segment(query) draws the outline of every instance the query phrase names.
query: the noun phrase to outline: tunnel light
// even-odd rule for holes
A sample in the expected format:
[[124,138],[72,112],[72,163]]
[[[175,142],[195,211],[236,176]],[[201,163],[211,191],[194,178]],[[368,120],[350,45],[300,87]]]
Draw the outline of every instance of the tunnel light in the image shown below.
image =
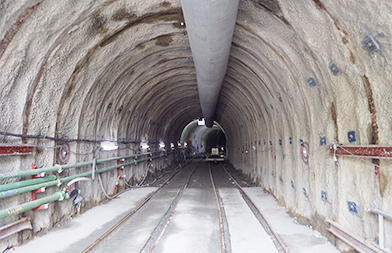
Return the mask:
[[147,142],[142,142],[141,145],[141,149],[146,149],[150,148],[150,147]]
[[163,149],[165,148],[165,143],[163,143],[162,140],[159,144],[159,147]]
[[184,147],[187,147],[188,144],[185,142],[184,143]]
[[117,150],[118,148],[117,142],[103,141],[102,143],[101,141],[101,146],[102,150],[109,151],[113,150]]
[[174,145],[175,147],[174,143],[170,143],[171,150],[172,149],[174,149]]
[[199,118],[198,123],[199,126],[204,126],[205,124],[205,119],[203,118]]

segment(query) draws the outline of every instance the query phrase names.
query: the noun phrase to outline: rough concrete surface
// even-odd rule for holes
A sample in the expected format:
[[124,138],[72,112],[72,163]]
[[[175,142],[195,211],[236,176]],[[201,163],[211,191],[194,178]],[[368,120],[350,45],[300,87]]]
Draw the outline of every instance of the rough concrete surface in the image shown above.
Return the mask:
[[[193,174],[191,174],[196,162],[183,169],[174,177],[172,181],[119,227],[102,242],[93,248],[92,252],[140,252],[156,226],[162,219],[179,189],[183,187],[188,177],[192,175],[188,186],[183,193],[160,237],[154,239],[159,239],[152,252],[221,252],[221,241],[217,204],[211,182],[207,163],[200,164]],[[48,233],[31,241],[25,245],[8,252],[81,252],[129,212],[135,209],[143,199],[157,189],[156,187],[145,187],[124,193],[119,199],[111,200],[57,227]],[[237,189],[228,177],[219,177],[224,170],[219,166],[212,169],[214,181],[222,201],[230,235],[230,252],[278,252],[270,237],[253,214]],[[339,251],[316,231],[295,222],[277,202],[272,196],[268,194],[260,187],[250,187],[245,189],[257,207],[274,230],[282,239],[288,249],[293,253],[315,252],[328,253]]]
[[[329,145],[336,142],[351,145],[387,145],[392,143],[390,110],[392,98],[391,85],[391,66],[392,3],[387,0],[343,0],[339,1],[325,0],[284,1],[240,0],[227,70],[215,112],[215,119],[224,130],[227,141],[227,157],[235,167],[276,197],[279,203],[311,224],[330,239],[344,252],[352,249],[328,233],[325,218],[331,219],[368,241],[378,244],[377,215],[364,211],[370,207],[392,214],[392,163],[386,160],[328,156]],[[2,0],[0,6],[0,143],[28,143],[38,145],[33,155],[0,157],[0,174],[31,169],[32,164],[39,168],[59,164],[59,141],[42,138],[12,137],[6,133],[55,137],[63,140],[78,139],[120,141],[119,150],[115,152],[98,151],[99,143],[80,141],[70,142],[69,164],[101,158],[148,152],[141,142],[149,142],[151,152],[159,149],[159,143],[178,145],[182,131],[189,122],[202,116],[196,81],[196,74],[180,0],[108,0],[86,1],[54,0]],[[77,214],[71,200],[49,204],[49,210],[30,211],[0,220],[0,227],[24,217],[31,217],[33,228],[0,241],[1,250],[21,244]],[[149,169],[151,177],[179,158],[172,156],[152,163],[152,167],[143,163],[125,168],[125,174],[132,184],[140,182]],[[104,198],[98,183],[81,182],[79,186],[83,194],[82,212],[100,203]],[[0,199],[0,210],[31,201],[31,193]],[[103,175],[104,185],[111,195],[116,191],[116,175],[109,172]],[[392,250],[392,221],[385,220],[386,247]],[[64,173],[71,175],[92,170],[86,167]],[[58,191],[57,187],[50,187],[38,197]],[[356,212],[350,211],[349,202],[356,204]],[[19,179],[8,179],[0,182],[5,184]],[[379,174],[374,168],[380,166]]]

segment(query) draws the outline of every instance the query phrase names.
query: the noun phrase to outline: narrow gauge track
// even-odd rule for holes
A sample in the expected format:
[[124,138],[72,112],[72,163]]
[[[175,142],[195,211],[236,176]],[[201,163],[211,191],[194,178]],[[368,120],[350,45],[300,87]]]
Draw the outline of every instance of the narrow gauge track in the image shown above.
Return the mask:
[[221,165],[225,172],[231,179],[241,194],[241,195],[259,222],[264,229],[271,238],[277,249],[280,253],[289,253],[290,251],[283,241],[280,237],[280,236],[276,234],[265,218],[261,212],[253,202],[246,192],[243,189],[234,177],[231,175],[223,164],[221,164]]
[[[178,173],[181,169],[181,167],[180,167],[168,178],[164,181],[160,187],[159,187],[148,196],[134,209],[123,218],[121,220],[108,230],[93,243],[85,249],[81,253],[86,253],[90,252],[99,244],[103,241],[114,231],[123,224],[133,215],[139,210],[153,197],[172,180]],[[177,202],[178,204],[179,197],[188,184],[191,177],[198,164],[200,163],[202,159],[200,159],[197,163],[187,181],[187,182],[182,190],[178,192],[177,196],[176,197],[173,201],[174,202],[178,198]],[[172,202],[171,208],[173,206]]]
[[224,208],[223,201],[221,197],[217,188],[216,188],[212,173],[211,167],[211,163],[209,161],[209,173],[217,204],[218,210],[219,220],[219,224],[221,236],[221,249],[222,253],[230,253],[232,252],[231,247],[230,234],[228,226],[228,223]]
[[[220,188],[224,193],[227,188],[232,190],[238,189],[236,195],[241,195],[250,210],[259,222],[273,242],[278,252],[290,252],[265,220],[260,212],[241,187],[225,168],[217,165],[212,169],[210,164],[200,164],[201,159],[192,167],[177,170],[167,179],[137,207],[82,252],[86,252],[182,252],[214,252],[229,253],[238,251],[238,242],[235,251],[232,245],[229,224],[225,209],[225,201],[231,201],[220,197]],[[143,239],[137,239],[141,234]],[[131,224],[129,220],[135,220]]]

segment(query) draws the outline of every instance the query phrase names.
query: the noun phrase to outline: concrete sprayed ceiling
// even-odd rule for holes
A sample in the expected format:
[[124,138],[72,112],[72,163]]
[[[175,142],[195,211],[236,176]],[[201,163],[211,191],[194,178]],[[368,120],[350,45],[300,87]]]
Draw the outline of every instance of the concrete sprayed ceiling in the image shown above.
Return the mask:
[[[3,119],[2,130],[30,134],[61,135],[71,137],[139,140],[143,139],[172,141],[177,140],[183,127],[193,119],[201,116],[195,77],[195,71],[181,8],[180,1],[17,1],[2,1],[0,61],[2,71],[1,86],[1,115]],[[224,81],[215,117],[230,136],[246,137],[248,127],[259,126],[261,135],[270,136],[289,131],[310,135],[333,132],[331,137],[339,138],[336,117],[341,117],[340,124],[353,128],[361,122],[356,115],[348,116],[361,109],[366,114],[375,114],[368,110],[366,90],[375,82],[379,90],[387,84],[389,64],[385,64],[389,50],[372,56],[362,44],[369,36],[379,41],[375,50],[379,51],[385,39],[377,33],[388,33],[390,26],[384,26],[390,12],[381,10],[391,6],[387,2],[375,6],[368,1],[340,3],[315,1],[278,3],[278,1],[249,1],[240,3],[227,74]],[[372,11],[380,13],[378,20],[371,16]],[[339,73],[334,75],[332,64]]]
[[[287,0],[240,0],[227,71],[222,86],[214,118],[226,132],[229,158],[232,164],[243,171],[271,192],[288,208],[323,228],[327,226],[324,217],[331,217],[367,238],[375,238],[374,216],[351,215],[346,203],[353,201],[362,207],[375,205],[382,210],[392,210],[392,192],[390,163],[380,160],[365,162],[348,158],[337,161],[328,154],[328,144],[338,142],[345,144],[392,144],[391,89],[391,63],[392,1],[353,0]],[[183,129],[189,122],[202,116],[199,101],[195,69],[180,0],[97,0],[93,1],[47,0],[1,0],[0,8],[0,132],[93,140],[134,141],[149,141],[157,146],[160,141],[167,143],[179,141]],[[2,164],[6,172],[30,167],[32,162],[42,167],[55,165],[55,151],[46,149],[26,158],[3,158]],[[92,147],[78,142],[70,148],[79,152],[91,151]],[[20,143],[20,139],[2,135],[1,142]],[[69,163],[82,160],[72,155]],[[374,173],[374,164],[382,166]],[[325,199],[320,199],[320,192],[325,194]],[[392,232],[389,224],[386,234]]]

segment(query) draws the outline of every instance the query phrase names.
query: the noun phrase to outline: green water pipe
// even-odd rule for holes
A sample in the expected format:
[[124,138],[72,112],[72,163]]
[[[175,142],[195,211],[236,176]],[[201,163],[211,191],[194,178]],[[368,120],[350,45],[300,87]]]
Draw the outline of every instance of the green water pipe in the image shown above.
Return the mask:
[[[104,172],[119,168],[121,166],[127,166],[131,165],[136,164],[139,162],[147,161],[147,160],[159,158],[163,157],[163,155],[159,155],[159,156],[150,157],[141,159],[126,163],[123,163],[119,165],[116,165],[100,169],[95,171],[95,174],[103,173]],[[71,176],[65,178],[61,178],[60,181],[63,183],[68,182],[76,178],[83,177],[87,177],[92,175],[92,171],[88,172]]]
[[41,188],[48,187],[61,184],[61,182],[60,180],[56,180],[54,181],[46,182],[19,188],[6,190],[7,191],[1,191],[0,194],[0,199],[16,195],[21,194],[26,192],[30,192]]
[[[57,192],[53,194],[53,195],[41,198],[37,200],[6,209],[0,211],[0,219],[6,218],[6,217],[24,212],[35,208],[48,203],[56,201],[61,201],[65,198],[68,198],[64,192]],[[38,189],[55,185],[59,185],[62,183],[68,182],[76,178],[83,177],[91,176],[93,172],[84,173],[48,182],[41,183],[36,185],[32,185],[15,189],[10,189],[18,192],[12,193],[13,192],[8,193],[0,192],[0,198],[2,198]],[[122,163],[121,166],[126,166],[135,164],[152,159],[161,158],[166,154],[160,154],[162,155],[149,157],[134,161],[126,163]],[[119,165],[116,165],[108,167],[95,171],[95,174],[101,173],[115,169],[119,168]],[[115,160],[122,159],[121,157],[117,157],[114,159],[109,160]],[[126,158],[136,157],[138,156],[132,156]],[[154,152],[155,154],[160,152]]]
[[[52,175],[54,176],[45,177],[55,181],[53,181],[45,182],[19,188],[9,189],[2,191],[0,191],[0,199],[20,194],[27,192],[30,192],[41,188],[48,187],[56,185],[60,185],[62,183],[68,182],[76,178],[92,176],[92,171],[84,173],[75,175],[63,178],[56,180],[56,176]],[[126,166],[130,165],[135,164],[138,162],[142,162],[151,159],[161,158],[164,155],[160,155],[158,156],[150,157],[126,163],[121,164],[121,166]],[[111,170],[119,168],[119,165],[116,165],[108,167],[98,170],[96,170],[95,173],[96,174],[102,173]],[[31,180],[26,180],[29,181],[33,181]]]
[[[85,162],[67,165],[56,165],[52,167],[43,168],[41,169],[27,170],[15,172],[12,172],[0,174],[0,180],[19,177],[25,177],[40,174],[38,173],[48,172],[61,171],[67,169],[81,167],[85,166],[92,165],[92,161],[88,162]],[[99,164],[111,161],[123,159],[136,158],[142,156],[156,154],[156,153],[160,153],[163,151],[155,151],[157,152],[152,152],[148,153],[133,155],[120,157],[116,157],[99,160],[95,163]],[[173,152],[168,152],[165,154],[169,154]]]
[[6,209],[2,210],[0,210],[0,219],[6,218],[6,217],[28,211],[45,204],[56,201],[60,201],[64,199],[65,197],[65,193],[63,192],[57,192],[52,195],[45,197],[41,198],[37,200],[26,203]]
[[56,178],[57,177],[53,175],[47,177],[39,178],[28,180],[21,181],[7,184],[3,185],[0,185],[0,192],[5,191],[12,189],[19,188],[32,185],[41,183],[55,180]]

